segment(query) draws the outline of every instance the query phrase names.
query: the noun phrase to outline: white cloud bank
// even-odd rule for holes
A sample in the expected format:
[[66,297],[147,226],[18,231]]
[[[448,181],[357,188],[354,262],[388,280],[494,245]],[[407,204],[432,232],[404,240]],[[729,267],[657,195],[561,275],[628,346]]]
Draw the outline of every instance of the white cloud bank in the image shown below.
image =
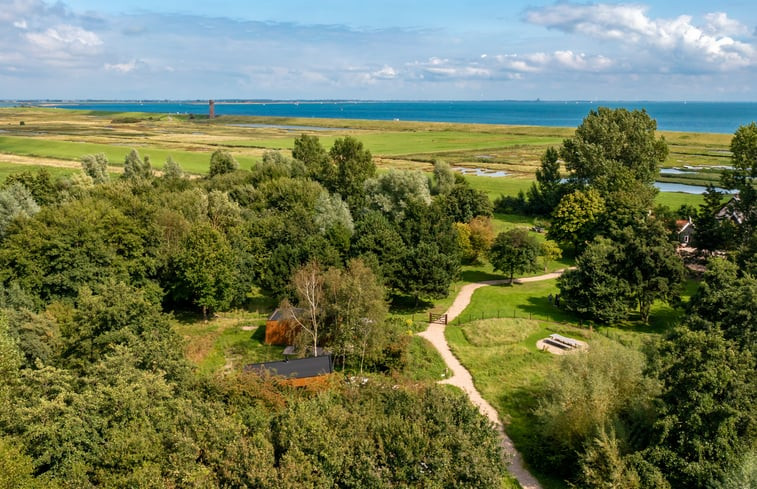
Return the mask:
[[757,51],[753,45],[735,38],[749,35],[749,29],[738,21],[730,18],[724,13],[720,12],[704,14],[703,22],[698,25],[693,22],[693,16],[681,15],[673,19],[654,19],[647,16],[648,7],[640,5],[586,4],[560,3],[552,6],[526,10],[525,17],[526,22],[569,33],[574,33],[602,40],[613,41],[628,48],[645,50],[650,54],[671,58],[685,70],[693,65],[700,70],[733,70],[757,64]]

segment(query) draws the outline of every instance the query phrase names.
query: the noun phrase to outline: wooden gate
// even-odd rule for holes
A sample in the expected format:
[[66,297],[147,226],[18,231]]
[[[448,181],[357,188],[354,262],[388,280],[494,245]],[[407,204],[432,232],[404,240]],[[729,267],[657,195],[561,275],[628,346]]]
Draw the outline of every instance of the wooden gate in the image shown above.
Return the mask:
[[447,314],[437,314],[429,313],[429,323],[447,324]]

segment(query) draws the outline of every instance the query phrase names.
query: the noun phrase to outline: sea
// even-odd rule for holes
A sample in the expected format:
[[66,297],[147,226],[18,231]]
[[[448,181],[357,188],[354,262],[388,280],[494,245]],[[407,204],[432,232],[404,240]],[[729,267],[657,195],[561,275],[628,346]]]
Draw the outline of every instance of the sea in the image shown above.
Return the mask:
[[[590,111],[602,106],[613,108],[644,109],[657,121],[658,129],[670,131],[716,133],[732,134],[738,127],[757,120],[757,102],[615,101],[367,101],[334,101],[330,100],[290,101],[273,101],[215,100],[215,115],[294,117],[306,118],[383,120],[520,125],[563,127],[576,127]],[[124,112],[174,113],[185,114],[208,114],[208,101],[80,101],[70,102],[48,101],[25,101],[24,104],[40,105],[72,109]]]

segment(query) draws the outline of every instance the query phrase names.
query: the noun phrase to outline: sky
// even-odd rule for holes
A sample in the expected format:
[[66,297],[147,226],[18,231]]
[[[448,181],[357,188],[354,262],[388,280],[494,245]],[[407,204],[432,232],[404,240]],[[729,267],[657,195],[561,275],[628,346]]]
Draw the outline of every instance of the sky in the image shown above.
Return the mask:
[[749,1],[651,0],[629,3],[607,2],[472,0],[317,0],[218,0],[211,2],[179,0],[0,0],[0,99],[270,99],[293,100],[332,99],[386,100],[615,100],[757,101],[757,8]]

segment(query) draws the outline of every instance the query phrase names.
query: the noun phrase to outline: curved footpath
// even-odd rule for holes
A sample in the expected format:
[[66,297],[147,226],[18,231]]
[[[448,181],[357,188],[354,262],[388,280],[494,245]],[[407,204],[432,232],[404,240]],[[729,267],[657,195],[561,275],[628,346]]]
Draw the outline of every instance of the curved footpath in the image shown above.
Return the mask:
[[[504,427],[497,412],[481,395],[475,387],[470,373],[452,353],[444,335],[445,324],[431,323],[427,329],[418,335],[426,339],[439,351],[452,375],[439,383],[452,384],[462,389],[479,409],[481,413],[492,422],[500,434],[502,440],[501,445],[509,459],[508,464],[508,470],[518,481],[524,489],[541,489],[540,485],[524,466],[522,458],[505,432]],[[509,280],[493,280],[464,285],[446,313],[448,323],[455,319],[470,303],[474,291],[479,288],[490,285],[508,284]],[[559,277],[563,270],[556,272],[539,276],[516,279],[514,283],[524,283],[550,279]]]

